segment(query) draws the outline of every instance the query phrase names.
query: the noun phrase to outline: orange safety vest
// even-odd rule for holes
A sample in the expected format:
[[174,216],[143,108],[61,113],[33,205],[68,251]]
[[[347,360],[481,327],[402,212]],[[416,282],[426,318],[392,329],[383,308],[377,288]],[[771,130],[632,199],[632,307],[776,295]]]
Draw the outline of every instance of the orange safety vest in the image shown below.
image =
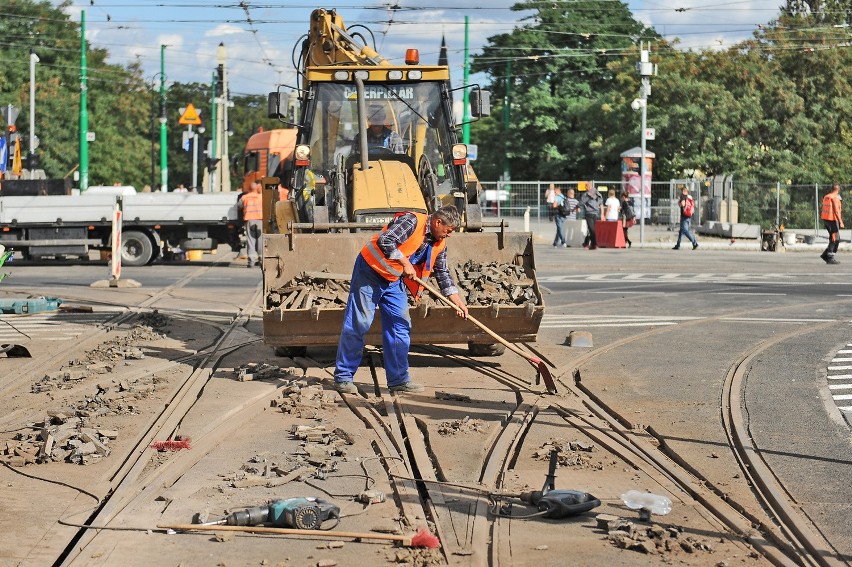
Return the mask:
[[242,196],[243,208],[243,220],[247,221],[254,220],[263,220],[262,199],[262,194],[253,192],[251,193],[247,193]]
[[[361,250],[361,255],[370,267],[388,281],[396,281],[403,275],[403,263],[397,260],[387,258],[378,246],[378,239],[382,233],[387,232],[388,226],[385,226],[381,232],[376,234]],[[415,215],[417,223],[414,233],[397,248],[407,259],[415,253],[425,240],[426,234],[428,215],[421,213],[409,213]],[[446,240],[441,240],[432,244],[425,260],[414,267],[418,277],[424,280],[428,278],[431,273],[438,255],[446,248]],[[415,299],[419,299],[423,288],[420,284],[406,278],[403,283],[408,287]],[[406,213],[397,213],[394,218],[398,217]]]
[[821,220],[838,221],[841,219],[841,211],[842,203],[839,194],[829,193],[823,198],[821,216]]

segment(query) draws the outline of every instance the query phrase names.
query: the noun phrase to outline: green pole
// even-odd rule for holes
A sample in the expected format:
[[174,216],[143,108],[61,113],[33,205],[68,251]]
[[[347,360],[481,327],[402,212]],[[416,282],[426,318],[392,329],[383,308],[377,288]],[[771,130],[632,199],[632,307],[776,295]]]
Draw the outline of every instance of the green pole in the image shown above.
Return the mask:
[[81,63],[80,86],[81,91],[80,104],[80,115],[79,119],[80,133],[79,164],[80,168],[80,192],[85,192],[88,188],[88,141],[87,137],[88,129],[87,96],[87,70],[86,47],[85,16],[84,9],[81,13]]
[[510,58],[507,62],[507,67],[505,83],[505,96],[503,108],[503,125],[504,129],[503,144],[503,179],[506,183],[511,180],[510,166],[508,156],[511,107],[511,94],[512,72],[512,62]]
[[161,45],[161,65],[160,102],[161,106],[160,129],[160,155],[161,191],[167,191],[168,185],[167,145],[167,128],[166,105],[166,89],[165,85],[166,81],[165,68],[165,45]]
[[[466,87],[463,91],[463,123],[463,143],[470,144],[470,124],[468,123],[471,119],[469,105],[469,91]],[[464,59],[464,68],[463,85],[468,86],[470,68],[469,57],[469,17],[465,15],[465,36]]]

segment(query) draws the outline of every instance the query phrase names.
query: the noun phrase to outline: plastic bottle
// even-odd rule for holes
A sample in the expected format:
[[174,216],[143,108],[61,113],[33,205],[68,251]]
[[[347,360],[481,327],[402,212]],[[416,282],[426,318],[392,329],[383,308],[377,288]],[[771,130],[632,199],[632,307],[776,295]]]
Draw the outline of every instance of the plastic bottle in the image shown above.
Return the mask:
[[633,509],[644,509],[653,514],[660,515],[667,515],[672,509],[672,501],[667,497],[647,492],[642,492],[635,490],[630,490],[620,496],[628,508]]

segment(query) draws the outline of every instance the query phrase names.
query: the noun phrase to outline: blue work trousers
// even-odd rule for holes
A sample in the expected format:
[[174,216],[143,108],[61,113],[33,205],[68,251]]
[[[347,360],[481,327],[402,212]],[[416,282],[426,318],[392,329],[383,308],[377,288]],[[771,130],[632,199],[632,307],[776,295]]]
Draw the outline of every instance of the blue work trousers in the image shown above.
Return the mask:
[[352,381],[355,373],[361,364],[366,335],[372,324],[377,306],[381,315],[383,356],[388,386],[394,386],[410,381],[408,357],[410,342],[411,321],[409,313],[406,289],[401,279],[391,283],[374,271],[359,254],[354,266],[349,295],[344,314],[344,320],[337,352],[334,376],[336,382]]

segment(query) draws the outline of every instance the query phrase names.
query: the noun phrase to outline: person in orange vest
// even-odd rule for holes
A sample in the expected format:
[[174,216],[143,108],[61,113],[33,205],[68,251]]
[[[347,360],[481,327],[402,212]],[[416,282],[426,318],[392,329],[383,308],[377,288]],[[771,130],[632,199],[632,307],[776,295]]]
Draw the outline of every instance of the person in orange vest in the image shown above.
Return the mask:
[[381,316],[383,355],[388,387],[392,392],[407,393],[423,391],[424,387],[410,380],[408,357],[411,325],[406,286],[417,300],[423,287],[409,278],[416,276],[424,280],[433,274],[442,294],[455,304],[459,316],[467,318],[468,308],[460,296],[447,265],[446,252],[447,239],[460,224],[460,214],[454,205],[446,205],[430,215],[412,212],[401,212],[365,245],[356,259],[337,352],[334,376],[336,390],[342,393],[355,393],[353,377],[361,363],[365,337],[372,324],[377,306]]
[[249,192],[244,194],[241,198],[243,217],[245,227],[248,263],[246,267],[260,266],[261,262],[260,258],[262,254],[262,221],[263,217],[262,202],[262,187],[259,180],[255,179],[251,183]]
[[820,257],[828,264],[838,264],[835,255],[839,246],[839,230],[844,227],[841,213],[842,207],[842,198],[840,195],[840,184],[834,183],[831,190],[823,199],[822,203],[821,218],[824,222],[824,225],[829,234],[829,242],[827,247]]

